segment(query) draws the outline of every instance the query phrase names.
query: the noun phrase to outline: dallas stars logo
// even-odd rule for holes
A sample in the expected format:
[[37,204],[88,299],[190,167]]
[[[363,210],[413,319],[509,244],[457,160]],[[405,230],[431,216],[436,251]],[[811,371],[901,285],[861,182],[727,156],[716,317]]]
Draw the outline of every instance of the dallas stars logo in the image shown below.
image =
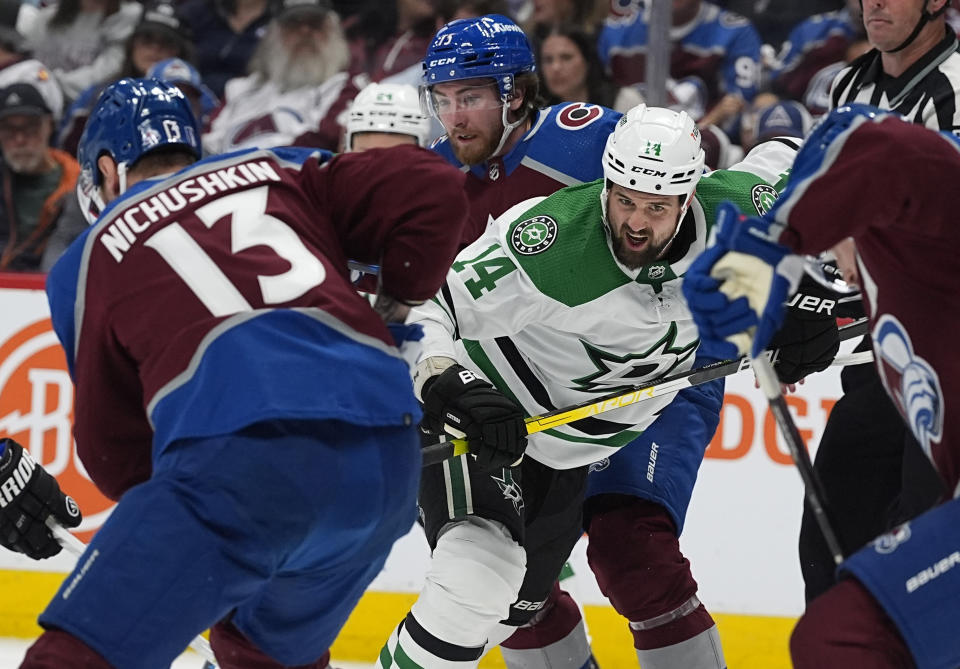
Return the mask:
[[505,498],[512,502],[517,513],[519,515],[524,506],[521,489],[519,485],[513,478],[509,469],[504,468],[502,477],[490,476],[497,484]]
[[773,205],[778,196],[777,191],[771,186],[764,184],[756,184],[751,191],[751,197],[757,212],[761,215],[765,214]]
[[557,237],[557,224],[550,216],[540,215],[523,221],[517,224],[511,235],[511,241],[515,250],[522,255],[531,255],[542,252],[551,246]]
[[574,389],[589,392],[611,393],[615,391],[626,390],[633,386],[668,374],[694,353],[699,340],[695,340],[682,346],[676,343],[677,333],[676,323],[671,323],[666,333],[657,342],[642,353],[619,355],[603,350],[588,342],[581,340],[587,355],[597,368],[597,372],[572,380],[576,385]]

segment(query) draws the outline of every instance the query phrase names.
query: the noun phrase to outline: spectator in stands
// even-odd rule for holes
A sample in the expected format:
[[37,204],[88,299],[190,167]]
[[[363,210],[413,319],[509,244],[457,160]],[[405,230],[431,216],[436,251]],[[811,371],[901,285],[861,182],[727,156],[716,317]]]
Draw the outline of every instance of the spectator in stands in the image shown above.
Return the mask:
[[198,70],[189,63],[179,58],[171,58],[157,62],[147,72],[146,77],[155,78],[174,84],[185,96],[190,103],[194,114],[200,123],[201,129],[207,129],[210,116],[219,104],[218,98],[203,82]]
[[719,0],[717,4],[752,21],[764,44],[781,45],[788,37],[788,31],[801,21],[813,15],[841,9],[845,0]]
[[748,129],[742,126],[740,137],[743,150],[748,151],[757,144],[779,136],[787,137],[804,138],[812,126],[812,116],[802,103],[792,100],[778,100],[758,109],[752,113],[754,120]]
[[558,24],[551,28],[540,42],[537,56],[544,98],[549,105],[561,102],[590,102],[624,112],[642,102],[642,97],[634,87],[619,88],[606,76],[596,51],[596,39],[576,24]]
[[848,46],[842,59],[822,68],[813,75],[808,84],[802,100],[805,106],[812,115],[819,116],[828,112],[832,107],[830,99],[830,90],[836,76],[852,62],[869,51],[872,47],[868,40],[864,38],[853,42]]
[[597,33],[603,20],[609,12],[610,0],[533,0],[530,19],[524,23],[525,31],[534,43],[545,38],[552,28],[560,24],[573,24],[578,26],[588,33],[593,34]]
[[101,93],[107,85],[121,78],[142,78],[151,67],[161,60],[176,57],[189,60],[192,56],[193,50],[189,29],[177,14],[174,6],[166,1],[152,5],[144,7],[141,19],[126,42],[124,62],[120,70],[106,81],[97,83],[85,89],[67,109],[56,135],[56,145],[72,155],[76,155],[77,145],[88,117]]
[[46,67],[36,59],[30,57],[26,51],[25,40],[15,27],[20,9],[20,0],[1,0],[0,5],[0,89],[19,82],[32,84],[40,92],[52,114],[55,122],[59,122],[63,112],[63,95],[59,85]]
[[27,45],[37,59],[43,63],[53,72],[67,100],[71,101],[89,86],[112,79],[123,65],[125,43],[139,21],[142,11],[140,3],[127,0],[60,0],[55,4],[41,9],[27,35]]
[[4,193],[0,197],[0,271],[46,271],[65,246],[58,245],[56,254],[47,246],[51,236],[59,226],[74,231],[74,237],[86,226],[73,193],[80,167],[70,155],[49,146],[53,128],[52,112],[36,87],[26,83],[16,83],[0,90],[0,148],[3,154],[2,177]]
[[399,73],[414,65],[418,66],[426,53],[427,47],[433,35],[439,27],[437,10],[431,0],[395,0],[395,2],[370,3],[367,9],[359,14],[347,31],[351,58],[350,71],[352,75],[367,74],[373,82],[380,81],[391,75]]
[[510,16],[508,0],[434,0],[438,15],[438,29],[453,20],[464,18],[474,18],[490,14],[498,14]]
[[205,83],[219,98],[223,98],[225,85],[228,80],[246,75],[250,59],[265,32],[273,16],[271,0],[187,0],[179,6],[179,14],[192,29],[197,67]]
[[342,130],[336,119],[359,90],[346,71],[349,54],[338,16],[319,0],[283,0],[281,11],[269,26],[250,63],[251,75],[228,82],[221,111],[216,115],[203,139],[205,149],[213,154],[249,147],[272,147],[290,144],[297,138],[307,133],[298,143],[333,150],[338,146]]
[[792,29],[778,56],[771,82],[773,92],[783,97],[801,101],[814,75],[823,68],[835,63],[845,61],[848,48],[852,43],[866,39],[860,7],[860,0],[846,0],[846,5],[843,9],[813,16],[801,22]]
[[[707,108],[704,116],[698,119],[698,125],[716,124],[725,130],[745,105],[751,102],[756,93],[759,80],[760,38],[748,20],[702,0],[673,0],[672,10],[671,51],[669,76],[677,81],[690,76],[700,77],[707,88]],[[608,72],[618,85],[624,86],[643,83],[645,76],[646,51],[649,38],[648,31],[649,9],[640,9],[627,18],[607,20],[599,36],[599,52]]]

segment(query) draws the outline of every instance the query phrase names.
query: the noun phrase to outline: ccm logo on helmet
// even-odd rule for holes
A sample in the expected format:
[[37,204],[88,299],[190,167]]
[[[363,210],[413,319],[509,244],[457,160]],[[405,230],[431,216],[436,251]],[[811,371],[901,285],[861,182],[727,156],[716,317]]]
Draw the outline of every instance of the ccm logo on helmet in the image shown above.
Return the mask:
[[642,174],[647,176],[662,177],[666,177],[667,173],[666,172],[638,166],[633,166],[631,169],[632,172]]
[[456,57],[448,57],[446,58],[440,58],[429,61],[428,67],[436,67],[456,63]]

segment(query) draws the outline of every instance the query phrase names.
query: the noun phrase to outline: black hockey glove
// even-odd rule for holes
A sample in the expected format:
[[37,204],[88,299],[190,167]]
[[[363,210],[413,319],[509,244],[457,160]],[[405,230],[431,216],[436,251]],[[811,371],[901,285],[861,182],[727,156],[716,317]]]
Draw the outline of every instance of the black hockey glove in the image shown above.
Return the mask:
[[424,428],[437,434],[446,432],[457,438],[467,438],[470,450],[482,470],[490,470],[509,466],[521,458],[527,443],[527,432],[522,411],[513,401],[468,369],[460,365],[453,365],[425,383],[422,395],[424,399]]
[[75,501],[61,491],[56,479],[37,464],[23,447],[11,439],[1,439],[0,447],[0,544],[9,549],[23,553],[34,559],[48,558],[59,553],[61,547],[45,523],[46,519],[52,515],[61,524],[68,527],[77,527],[81,521],[81,513]]
[[780,351],[774,368],[781,383],[788,384],[795,383],[810,374],[826,369],[836,357],[839,347],[839,335],[836,320],[836,311],[838,295],[821,286],[808,277],[804,277],[797,291],[788,302],[788,307],[783,325],[770,341],[769,348]]

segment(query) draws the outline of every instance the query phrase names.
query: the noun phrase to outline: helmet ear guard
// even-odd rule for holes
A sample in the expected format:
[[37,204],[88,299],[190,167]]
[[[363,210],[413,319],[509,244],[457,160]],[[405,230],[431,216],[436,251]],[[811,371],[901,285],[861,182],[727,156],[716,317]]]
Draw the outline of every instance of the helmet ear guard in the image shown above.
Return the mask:
[[110,156],[117,164],[121,183],[121,194],[126,188],[126,171],[145,155],[159,148],[173,146],[182,146],[199,158],[202,154],[200,139],[200,129],[189,102],[176,86],[156,79],[145,78],[141,79],[122,79],[108,86],[101,94],[88,120],[78,145],[77,159],[81,170],[77,183],[77,194],[81,209],[89,223],[93,223],[106,206],[101,191],[103,178],[97,163],[102,155]]

